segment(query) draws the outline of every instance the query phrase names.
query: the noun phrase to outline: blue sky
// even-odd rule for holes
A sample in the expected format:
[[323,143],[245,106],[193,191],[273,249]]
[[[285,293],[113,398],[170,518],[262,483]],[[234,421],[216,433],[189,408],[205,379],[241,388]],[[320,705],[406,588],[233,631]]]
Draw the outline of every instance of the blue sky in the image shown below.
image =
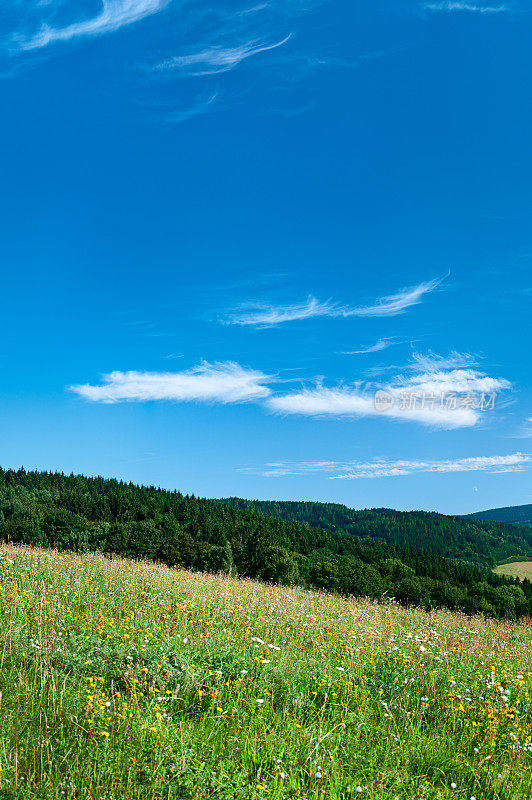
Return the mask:
[[[0,435],[2,465],[102,474],[209,496],[328,500],[358,507],[424,508],[453,513],[530,502],[532,408],[530,364],[532,109],[530,92],[532,13],[524,2],[484,2],[237,0],[208,4],[178,0],[7,0],[0,13],[2,191],[0,198],[3,327],[0,348]],[[375,391],[383,391],[391,406],[375,408]]]

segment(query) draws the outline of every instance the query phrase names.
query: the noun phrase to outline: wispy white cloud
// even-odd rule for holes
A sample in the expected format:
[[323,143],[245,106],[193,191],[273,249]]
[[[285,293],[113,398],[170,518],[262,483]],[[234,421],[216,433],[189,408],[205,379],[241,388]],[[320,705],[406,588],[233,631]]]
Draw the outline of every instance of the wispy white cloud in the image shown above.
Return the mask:
[[304,303],[288,305],[268,305],[254,304],[243,306],[240,310],[233,312],[221,321],[226,324],[241,325],[249,325],[261,327],[269,327],[292,321],[325,316],[338,316],[338,307],[329,301],[321,302],[310,295]]
[[345,479],[350,480],[364,478],[391,477],[395,475],[409,475],[415,473],[446,473],[487,471],[492,473],[521,471],[532,462],[530,455],[519,453],[502,456],[484,456],[438,461],[385,461],[363,464],[355,464],[351,467],[347,466],[344,471],[330,477],[334,479]]
[[[242,2],[233,4],[241,7],[230,9],[220,4],[209,5],[188,10],[187,16],[195,33],[178,42],[174,39],[170,50],[161,53],[145,67],[152,74],[178,79],[202,76],[205,81],[222,79],[220,74],[232,72],[247,63],[249,68],[266,63],[270,70],[270,80],[268,85],[287,82],[301,77],[298,62],[299,57],[307,58],[308,53],[291,45],[296,38],[300,19],[310,13],[314,7],[321,5],[325,0],[270,0],[245,6]],[[271,67],[275,64],[277,68],[275,75],[271,75]],[[302,107],[300,103],[295,113]]]
[[505,4],[491,5],[480,3],[473,3],[448,0],[440,2],[423,2],[423,9],[430,11],[441,12],[472,12],[484,14],[489,14],[506,12],[511,10],[509,6]]
[[530,417],[525,419],[518,433],[511,438],[532,438],[532,417]]
[[210,95],[197,98],[195,102],[190,107],[181,109],[175,109],[166,113],[164,116],[165,120],[172,123],[179,123],[184,122],[192,118],[208,113],[213,110],[214,105],[218,100],[220,96],[220,92],[214,92]]
[[251,40],[235,46],[212,46],[200,51],[180,56],[175,56],[156,65],[155,70],[163,71],[192,68],[192,74],[199,75],[210,75],[230,71],[249,58],[261,53],[277,49],[288,42],[293,35],[289,34],[277,42],[267,44]]
[[419,284],[415,286],[403,289],[395,294],[385,297],[379,300],[373,305],[354,309],[346,316],[380,317],[395,316],[402,313],[411,307],[420,303],[425,295],[431,292],[440,284],[443,279],[433,279],[433,280]]
[[491,393],[511,389],[511,384],[506,379],[490,377],[476,370],[468,369],[453,369],[419,373],[410,377],[397,378],[392,387],[399,389],[427,395],[432,393],[436,395],[459,393]]
[[352,307],[340,305],[329,300],[323,302],[310,295],[304,303],[288,305],[269,305],[255,304],[244,306],[237,310],[232,312],[222,321],[227,324],[263,327],[270,327],[291,321],[320,317],[388,317],[400,315],[410,308],[420,303],[425,295],[433,291],[440,284],[443,279],[436,279],[410,287],[405,288],[394,294],[382,297],[373,304],[366,306]]
[[342,351],[341,354],[345,355],[368,354],[382,351],[390,347],[393,343],[393,338],[391,337],[379,339],[375,344],[355,350],[349,351]]
[[244,17],[264,10],[268,8],[268,3],[260,3],[245,9],[241,11],[237,12],[237,16]]
[[456,351],[452,351],[446,356],[441,356],[430,351],[426,354],[416,352],[412,354],[412,361],[410,365],[410,369],[416,371],[424,371],[431,372],[437,370],[459,369],[476,366],[478,362],[477,356],[469,353],[460,353]]
[[375,403],[375,393],[359,387],[344,387],[328,388],[321,385],[313,389],[305,389],[301,391],[271,397],[268,402],[269,408],[277,413],[321,417],[349,417],[354,418],[375,417],[414,422],[449,429],[474,426],[479,420],[479,413],[469,408],[449,409],[436,403],[434,407],[417,405],[413,408],[403,408],[397,393],[390,392],[390,386],[385,390],[393,399],[393,406],[385,410],[377,409]]
[[17,43],[18,49],[28,51],[45,47],[55,42],[66,41],[81,37],[99,35],[116,31],[123,27],[139,21],[146,17],[161,11],[172,0],[102,0],[102,7],[100,13],[93,17],[75,22],[63,27],[56,28],[44,25],[39,32],[28,38],[19,38]]
[[506,472],[515,472],[530,468],[532,464],[532,455],[518,452],[509,455],[487,456],[478,456],[454,459],[436,460],[394,460],[378,458],[366,462],[356,461],[277,462],[267,464],[262,467],[250,467],[242,468],[238,471],[261,475],[263,477],[284,477],[297,476],[313,473],[322,473],[332,480],[353,480],[405,476],[413,474],[430,473],[483,472],[495,473]]
[[448,369],[438,368],[424,369],[429,365],[421,359],[419,364],[414,364],[409,374],[401,374],[383,384],[357,382],[353,384],[328,387],[322,384],[289,393],[273,395],[266,400],[268,408],[277,413],[321,417],[349,417],[353,418],[380,417],[398,421],[408,421],[448,429],[474,426],[478,423],[486,409],[495,404],[498,394],[511,389],[511,384],[503,378],[490,376],[473,369]]
[[192,369],[180,372],[147,372],[131,371],[125,372],[115,371],[103,377],[103,383],[98,385],[83,384],[70,386],[69,389],[87,400],[109,404],[126,401],[187,401],[233,403],[262,400],[267,397],[271,391],[266,384],[272,380],[272,376],[267,375],[262,372],[245,368],[234,362],[211,363],[203,362]]
[[[404,421],[448,429],[475,426],[485,412],[499,404],[499,394],[512,388],[508,381],[499,377],[492,377],[471,368],[426,370],[427,363],[418,358],[418,365],[380,385],[368,382],[358,382],[327,387],[322,383],[295,391],[272,390],[271,385],[286,383],[277,376],[229,362],[214,363],[204,362],[191,369],[177,372],[115,371],[103,376],[102,383],[69,386],[70,390],[90,401],[108,403],[131,401],[205,401],[225,403],[256,402],[269,411],[283,415],[292,414],[311,417],[350,418],[382,417],[389,420]],[[441,363],[445,359],[431,354],[434,363]]]
[[447,355],[444,356],[436,354],[430,350],[426,353],[412,352],[410,363],[399,365],[377,365],[367,368],[364,373],[366,378],[379,376],[387,374],[412,374],[424,372],[433,372],[445,370],[465,369],[479,366],[480,358],[474,354],[452,351]]

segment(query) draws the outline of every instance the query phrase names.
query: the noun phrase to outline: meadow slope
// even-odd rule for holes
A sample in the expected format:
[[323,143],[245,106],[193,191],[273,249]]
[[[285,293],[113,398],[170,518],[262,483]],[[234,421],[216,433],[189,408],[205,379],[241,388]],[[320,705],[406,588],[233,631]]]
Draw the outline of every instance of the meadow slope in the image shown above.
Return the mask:
[[4,800],[161,798],[275,799],[420,798],[527,798],[532,791],[532,632],[526,623],[501,622],[444,611],[430,612],[269,585],[90,554],[78,555],[3,546],[0,559],[1,695],[0,797]]
[[494,572],[499,575],[503,575],[512,577],[516,577],[522,580],[526,579],[530,581],[532,578],[532,561],[518,561],[514,562],[504,563],[494,568]]

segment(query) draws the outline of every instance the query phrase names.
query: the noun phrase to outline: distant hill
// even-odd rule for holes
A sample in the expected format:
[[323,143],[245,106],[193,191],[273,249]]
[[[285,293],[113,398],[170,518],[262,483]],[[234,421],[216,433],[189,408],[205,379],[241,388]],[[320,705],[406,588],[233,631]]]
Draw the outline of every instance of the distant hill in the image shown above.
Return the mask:
[[508,523],[523,525],[532,526],[532,504],[515,506],[497,508],[466,515],[466,518],[473,518],[478,519],[500,521]]
[[234,507],[286,520],[301,522],[332,532],[346,534],[359,538],[371,538],[417,552],[427,551],[445,558],[462,560],[492,568],[499,562],[511,558],[527,559],[532,557],[532,532],[526,525],[518,526],[507,521],[497,521],[493,518],[482,519],[476,516],[458,517],[423,511],[402,512],[386,508],[355,510],[339,504],[314,502],[280,501],[253,501],[230,497],[226,502]]
[[162,562],[173,567],[243,576],[277,584],[292,584],[355,596],[394,598],[402,603],[434,607],[444,606],[501,617],[532,615],[532,583],[492,573],[495,561],[513,558],[532,561],[532,529],[498,522],[459,518],[421,512],[404,513],[382,509],[360,512],[331,504],[281,503],[255,503],[241,499],[215,500],[109,479],[0,468],[0,541],[81,552],[94,551]]

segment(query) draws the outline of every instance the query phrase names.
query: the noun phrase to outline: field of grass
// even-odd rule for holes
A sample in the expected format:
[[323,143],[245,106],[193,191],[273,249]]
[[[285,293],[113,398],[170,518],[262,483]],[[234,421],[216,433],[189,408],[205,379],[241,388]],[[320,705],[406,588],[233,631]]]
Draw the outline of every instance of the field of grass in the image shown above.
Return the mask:
[[493,571],[500,575],[505,575],[522,579],[527,578],[532,581],[532,561],[521,561],[498,565]]
[[529,798],[532,791],[532,645],[529,626],[443,612],[413,610],[221,577],[177,571],[150,564],[3,546],[0,558],[0,800],[97,800],[198,798],[247,799],[447,798]]

